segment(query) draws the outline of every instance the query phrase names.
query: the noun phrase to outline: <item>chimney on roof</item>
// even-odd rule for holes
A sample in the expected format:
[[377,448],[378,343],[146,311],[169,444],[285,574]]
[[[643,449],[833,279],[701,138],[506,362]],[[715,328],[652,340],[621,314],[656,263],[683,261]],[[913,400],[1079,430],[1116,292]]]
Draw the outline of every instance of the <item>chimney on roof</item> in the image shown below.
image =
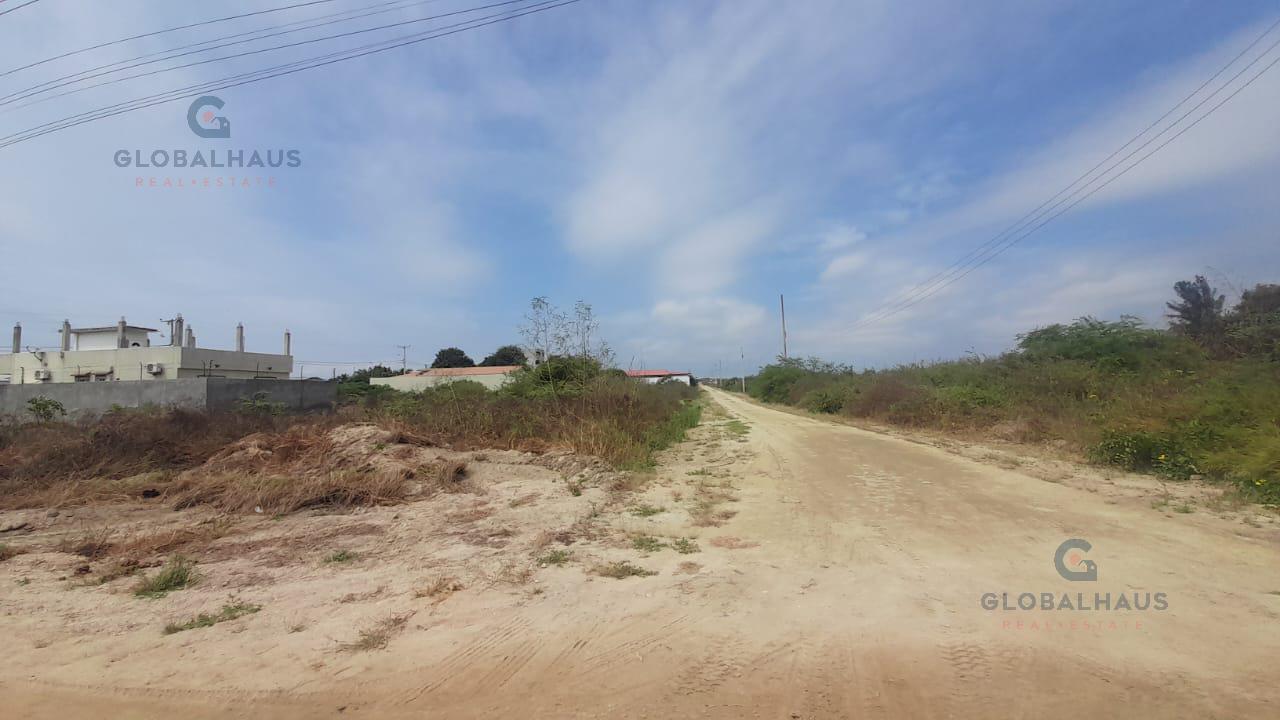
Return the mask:
[[196,347],[196,338],[194,332],[193,326],[187,326],[185,333],[185,347],[192,348]]
[[[65,352],[70,350],[70,339],[71,337],[69,320],[64,320],[60,333],[61,333],[61,350]],[[18,341],[15,338],[15,349]]]
[[21,352],[21,338],[22,330],[20,322],[15,324],[13,329],[12,344],[12,351],[15,355]]
[[291,333],[287,328],[284,333],[283,350],[284,350],[283,354],[287,356],[291,356]]
[[184,334],[184,321],[180,313],[174,318],[170,341],[170,346],[181,347]]
[[235,345],[235,351],[242,353],[245,351],[244,331],[243,323],[239,323],[236,328]]
[[[123,315],[117,325],[117,348],[127,348],[128,346],[126,332],[126,321]],[[69,341],[64,341],[64,345],[68,345]]]

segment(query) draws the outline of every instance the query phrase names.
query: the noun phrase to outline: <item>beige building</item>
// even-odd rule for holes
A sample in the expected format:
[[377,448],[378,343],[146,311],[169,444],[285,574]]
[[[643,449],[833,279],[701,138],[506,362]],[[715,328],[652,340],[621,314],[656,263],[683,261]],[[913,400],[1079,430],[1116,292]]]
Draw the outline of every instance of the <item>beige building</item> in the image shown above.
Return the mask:
[[21,325],[15,326],[11,353],[0,354],[0,383],[21,384],[158,380],[199,377],[287,379],[293,371],[289,332],[284,333],[283,354],[245,352],[243,326],[236,326],[236,350],[219,350],[197,347],[194,329],[185,326],[181,314],[173,320],[172,343],[152,346],[150,337],[157,329],[129,325],[123,318],[114,326],[72,328],[68,321],[62,324],[60,349],[23,347]]
[[436,368],[410,372],[400,376],[370,379],[370,384],[388,386],[401,391],[410,392],[462,380],[477,382],[492,390],[500,387],[509,380],[512,374],[522,369],[522,366],[492,366],[486,367],[452,368]]

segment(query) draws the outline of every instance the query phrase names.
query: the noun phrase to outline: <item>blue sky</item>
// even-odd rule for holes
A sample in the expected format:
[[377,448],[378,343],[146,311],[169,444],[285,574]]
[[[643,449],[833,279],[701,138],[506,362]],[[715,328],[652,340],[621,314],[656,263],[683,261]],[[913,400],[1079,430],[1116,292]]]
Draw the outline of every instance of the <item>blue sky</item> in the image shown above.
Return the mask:
[[[1182,99],[1278,17],[1273,2],[953,3],[584,0],[574,5],[355,61],[217,92],[234,129],[231,140],[197,139],[186,126],[186,100],[105,119],[0,150],[0,321],[23,321],[29,342],[52,346],[62,317],[83,325],[109,324],[122,314],[142,325],[182,312],[208,347],[230,347],[236,322],[245,322],[250,349],[274,351],[286,326],[309,376],[354,363],[398,360],[400,343],[421,366],[442,346],[458,345],[477,358],[513,340],[529,298],[544,295],[565,307],[582,298],[594,306],[622,365],[680,368],[706,374],[759,365],[780,351],[776,297],[786,293],[791,352],[866,366],[1002,351],[1021,330],[1085,315],[1136,314],[1158,324],[1173,281],[1204,272],[1225,289],[1280,279],[1275,184],[1280,178],[1280,69],[1266,75],[1207,120],[1115,184],[939,295],[878,324],[854,325],[896,293],[927,279],[1049,197]],[[208,3],[43,1],[0,18],[0,70],[79,47],[176,24],[287,4],[279,0]],[[187,174],[115,167],[116,149],[299,148],[304,166],[275,172],[275,188],[171,190],[134,187],[136,177]],[[26,107],[0,106],[0,135],[95,107],[365,42],[363,38],[258,55],[97,88]],[[140,40],[0,78],[0,96],[79,69],[202,39],[369,5],[373,0],[341,1]],[[351,23],[359,27],[483,4],[442,0]]]

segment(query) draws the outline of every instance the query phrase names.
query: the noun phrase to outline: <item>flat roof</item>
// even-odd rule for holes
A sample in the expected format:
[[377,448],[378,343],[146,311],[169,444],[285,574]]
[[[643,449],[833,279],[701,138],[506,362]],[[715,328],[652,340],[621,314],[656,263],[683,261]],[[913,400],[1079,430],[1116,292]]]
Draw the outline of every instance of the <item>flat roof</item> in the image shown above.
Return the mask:
[[[118,332],[118,325],[112,325],[110,326],[79,328],[73,328],[69,330],[73,334],[80,334],[104,332]],[[159,332],[159,330],[140,326],[126,325],[126,330],[139,330],[147,332]]]
[[434,368],[406,373],[407,376],[429,377],[456,376],[469,376],[486,375],[507,374],[522,369],[522,366],[478,366],[474,367],[448,368]]
[[627,370],[626,375],[630,377],[657,377],[676,376],[691,375],[691,373],[686,371],[673,371],[656,369],[650,370],[637,369],[635,370]]

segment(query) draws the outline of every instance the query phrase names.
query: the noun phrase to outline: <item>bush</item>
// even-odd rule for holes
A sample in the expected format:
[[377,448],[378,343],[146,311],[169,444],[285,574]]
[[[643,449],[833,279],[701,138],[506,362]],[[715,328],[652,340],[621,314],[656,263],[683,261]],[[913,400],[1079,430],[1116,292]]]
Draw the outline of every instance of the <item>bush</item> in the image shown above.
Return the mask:
[[34,417],[37,422],[47,423],[52,421],[57,417],[61,417],[66,415],[65,407],[58,401],[44,396],[39,396],[27,400],[27,410]]
[[1170,333],[1143,327],[1138,318],[1124,317],[1115,323],[1084,317],[1068,325],[1057,324],[1034,330],[1018,336],[1018,345],[1024,357],[1031,360],[1084,360],[1100,368],[1110,370],[1133,370],[1152,367],[1190,369],[1202,364],[1205,353],[1188,339]]
[[749,386],[749,394],[765,402],[782,403],[792,402],[791,392],[795,385],[807,377],[810,373],[798,367],[782,365],[771,365],[764,368],[758,375],[751,379]]
[[822,388],[810,391],[804,395],[799,404],[812,412],[831,414],[839,413],[843,407],[845,401],[844,394],[839,388]]
[[528,398],[541,397],[576,396],[586,392],[590,384],[604,373],[601,363],[593,358],[581,356],[554,356],[536,366],[526,368],[515,373],[511,379],[499,391],[509,395]]

